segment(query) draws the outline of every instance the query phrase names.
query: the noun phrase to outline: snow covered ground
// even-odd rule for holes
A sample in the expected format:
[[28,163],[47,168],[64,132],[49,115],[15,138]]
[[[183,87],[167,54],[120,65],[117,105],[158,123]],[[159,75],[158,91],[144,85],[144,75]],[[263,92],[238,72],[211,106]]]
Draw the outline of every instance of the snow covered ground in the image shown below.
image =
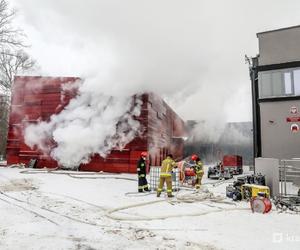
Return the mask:
[[[57,249],[82,249],[86,250],[99,249],[207,249],[300,249],[300,214],[280,213],[273,209],[269,214],[254,214],[250,211],[248,202],[239,202],[234,205],[209,201],[189,202],[178,202],[177,198],[169,199],[163,196],[158,199],[154,193],[136,194],[137,188],[136,175],[124,174],[100,174],[59,171],[48,173],[42,170],[11,168],[0,167],[0,249]],[[204,185],[215,195],[225,196],[225,188],[228,183],[224,183],[220,185]],[[177,193],[178,199],[193,195],[192,191],[184,189]],[[208,180],[204,179],[203,183],[214,182],[216,180]],[[131,209],[121,209],[132,205]],[[227,198],[223,201],[230,202]]]

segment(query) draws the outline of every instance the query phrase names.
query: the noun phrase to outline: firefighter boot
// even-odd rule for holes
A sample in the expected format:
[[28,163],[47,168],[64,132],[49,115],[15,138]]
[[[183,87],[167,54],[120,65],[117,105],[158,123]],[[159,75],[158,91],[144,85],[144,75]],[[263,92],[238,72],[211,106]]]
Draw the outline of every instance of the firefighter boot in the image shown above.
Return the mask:
[[171,193],[169,193],[168,196],[170,198],[171,198],[175,196]]
[[152,191],[150,190],[148,185],[145,185],[144,187],[144,191],[148,192]]
[[160,197],[161,193],[162,192],[157,192],[157,197]]

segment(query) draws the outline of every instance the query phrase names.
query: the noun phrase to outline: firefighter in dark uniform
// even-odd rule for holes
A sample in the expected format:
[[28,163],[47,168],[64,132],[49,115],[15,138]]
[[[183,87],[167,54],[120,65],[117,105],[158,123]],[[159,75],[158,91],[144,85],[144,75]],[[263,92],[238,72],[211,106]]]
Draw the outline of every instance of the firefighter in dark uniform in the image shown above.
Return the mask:
[[142,151],[141,156],[137,164],[138,182],[138,192],[149,191],[148,183],[146,177],[146,164],[147,152],[143,152]]
[[200,189],[202,178],[204,174],[203,166],[203,162],[202,164],[200,157],[199,159],[198,155],[194,154],[193,156],[192,154],[191,160],[194,161],[195,165],[194,163],[193,167],[196,174],[196,178],[195,187],[196,189]]

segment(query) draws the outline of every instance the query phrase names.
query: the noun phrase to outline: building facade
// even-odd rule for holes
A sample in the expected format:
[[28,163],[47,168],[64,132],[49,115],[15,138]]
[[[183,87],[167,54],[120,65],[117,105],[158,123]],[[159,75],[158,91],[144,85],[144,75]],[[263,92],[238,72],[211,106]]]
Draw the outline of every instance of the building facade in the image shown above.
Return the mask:
[[253,111],[254,145],[254,157],[274,158],[281,159],[300,158],[300,152],[300,75],[300,26],[296,26],[286,28],[258,33],[257,35],[259,44],[259,55],[251,60],[250,73],[252,85]]
[[[58,167],[58,163],[49,156],[29,147],[25,144],[23,132],[26,124],[49,120],[51,115],[59,113],[63,108],[67,106],[70,100],[76,96],[76,90],[63,90],[62,85],[73,83],[81,79],[73,77],[16,77],[12,93],[12,99],[7,146],[7,160],[8,164],[23,163],[27,164],[32,159],[38,159],[38,167],[47,167],[51,168]],[[149,151],[149,165],[160,165],[162,161],[168,153],[173,153],[175,158],[182,158],[183,152],[183,137],[185,134],[185,125],[182,119],[158,96],[154,94],[143,94],[142,101],[141,115],[135,118],[141,123],[144,133],[134,139],[121,151],[113,149],[109,155],[104,159],[98,155],[94,155],[89,163],[78,166],[79,170],[90,171],[125,172],[133,173],[136,172],[136,163],[140,156],[141,151]]]

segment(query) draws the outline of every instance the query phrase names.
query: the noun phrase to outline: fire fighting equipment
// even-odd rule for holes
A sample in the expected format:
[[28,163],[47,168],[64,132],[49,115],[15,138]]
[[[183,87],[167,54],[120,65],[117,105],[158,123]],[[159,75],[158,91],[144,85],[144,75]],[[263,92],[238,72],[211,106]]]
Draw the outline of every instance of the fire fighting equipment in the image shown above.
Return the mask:
[[146,177],[146,161],[141,157],[138,162],[137,164],[138,182],[138,191],[141,192],[146,191],[150,191],[148,185],[148,183]]
[[223,164],[220,160],[214,167],[209,167],[207,174],[208,178],[213,179],[220,179],[224,178],[225,179],[229,179],[233,178],[233,173],[230,168],[224,168]]
[[186,167],[184,170],[185,177],[190,176],[196,176],[196,174],[194,168],[190,167]]
[[213,167],[209,167],[207,174],[208,178],[213,179],[223,179],[223,178],[227,180],[233,178],[233,175],[231,171],[227,169],[222,168],[222,167],[223,166],[217,165]]
[[194,161],[192,160],[188,162],[185,161],[181,166],[182,171],[181,171],[183,174],[182,183],[190,184],[191,185],[196,187],[196,189],[199,189],[201,185],[201,181],[204,174],[203,167],[203,165],[200,159],[197,155],[192,155],[191,159],[197,159]]
[[183,173],[183,178],[182,183],[184,183],[191,186],[194,186],[196,181],[196,174],[193,168],[191,167],[185,167]]
[[229,198],[233,198],[233,195],[235,191],[235,187],[234,189],[233,185],[228,185],[226,188],[226,196]]
[[226,196],[233,199],[235,201],[245,199],[250,199],[253,197],[259,196],[263,196],[269,198],[270,196],[270,190],[268,186],[262,185],[265,181],[265,177],[260,174],[255,174],[257,175],[251,175],[237,178],[237,181],[234,181],[233,185],[230,185],[226,187]]
[[261,213],[267,213],[272,209],[272,205],[271,200],[265,197],[257,196],[259,197],[252,197],[250,201],[251,208],[252,212]]
[[223,168],[228,170],[229,171],[235,175],[244,173],[243,172],[243,161],[241,156],[237,155],[224,155],[222,162]]
[[170,155],[166,157],[166,159],[162,161],[161,171],[160,174],[160,180],[159,185],[157,191],[157,197],[159,197],[161,193],[165,182],[166,182],[167,187],[167,191],[168,197],[173,197],[172,192],[172,172],[173,168],[177,165]]
[[276,209],[280,211],[284,211],[289,210],[298,213],[300,213],[300,197],[298,196],[289,196],[287,197],[275,197],[274,199],[274,203],[276,207]]
[[258,174],[246,175],[247,176],[238,177],[236,183],[239,183],[240,185],[245,184],[253,184],[265,186],[266,181],[265,180],[265,176],[260,174],[259,172]]
[[252,184],[245,184],[241,186],[241,191],[243,199],[249,199],[253,197],[261,196],[263,193],[265,197],[269,198],[270,196],[270,192],[269,187],[265,186],[258,185]]

